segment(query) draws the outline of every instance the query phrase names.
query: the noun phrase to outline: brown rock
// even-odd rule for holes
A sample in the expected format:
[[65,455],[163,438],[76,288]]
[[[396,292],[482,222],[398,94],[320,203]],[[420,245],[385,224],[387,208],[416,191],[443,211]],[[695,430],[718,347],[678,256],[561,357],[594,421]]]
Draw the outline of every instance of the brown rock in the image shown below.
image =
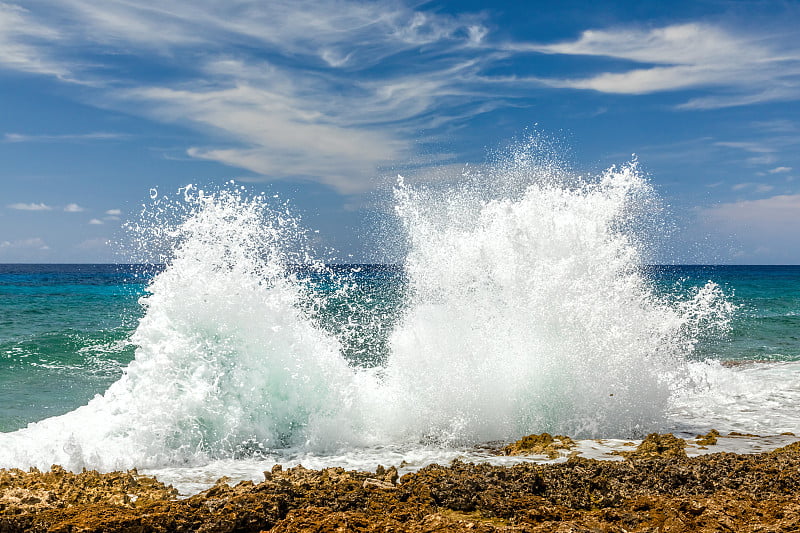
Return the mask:
[[716,445],[718,437],[720,437],[720,433],[716,430],[712,429],[705,435],[699,435],[696,437],[698,445],[703,446]]
[[303,531],[406,532],[641,532],[800,531],[800,446],[789,445],[777,453],[746,455],[720,453],[687,459],[680,444],[660,435],[648,437],[634,454],[619,462],[571,458],[563,463],[547,465],[524,463],[508,467],[453,462],[450,466],[431,465],[397,480],[396,469],[379,468],[374,472],[357,472],[334,468],[319,470],[273,468],[261,483],[244,482],[231,486],[225,477],[203,493],[178,501],[173,489],[136,473],[70,473],[58,468],[45,472],[0,471],[0,532],[161,532],[218,531],[291,533]]
[[551,436],[549,433],[542,433],[525,436],[521,439],[509,445],[505,446],[502,450],[503,455],[544,455],[552,459],[559,457],[562,450],[569,450],[577,444],[570,438],[562,435]]
[[653,433],[648,435],[637,447],[635,451],[624,451],[616,453],[627,458],[639,458],[660,456],[675,457],[686,457],[685,449],[686,443],[683,439],[676,437],[671,434],[663,434]]

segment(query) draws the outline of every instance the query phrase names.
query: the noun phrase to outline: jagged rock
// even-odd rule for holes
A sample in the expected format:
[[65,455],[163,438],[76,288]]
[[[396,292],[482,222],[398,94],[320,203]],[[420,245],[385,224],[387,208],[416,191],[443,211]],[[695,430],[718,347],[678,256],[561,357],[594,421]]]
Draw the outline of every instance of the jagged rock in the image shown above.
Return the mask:
[[390,482],[382,481],[378,479],[371,478],[367,478],[362,484],[363,488],[367,489],[371,488],[380,489],[386,489],[391,490],[396,489],[396,486]]
[[304,531],[487,532],[637,532],[800,531],[800,445],[791,445],[771,454],[747,455],[720,453],[690,458],[674,451],[683,447],[662,435],[648,437],[624,462],[600,461],[574,457],[560,464],[523,463],[508,467],[453,462],[450,466],[431,465],[397,480],[397,469],[381,467],[374,472],[358,472],[341,469],[272,468],[261,483],[244,482],[231,486],[229,478],[221,478],[212,488],[189,498],[177,500],[174,490],[138,473],[70,473],[56,467],[49,472],[0,470],[0,532],[76,533],[225,531],[290,533]]
[[135,469],[127,472],[116,472],[105,474],[86,470],[77,474],[68,471],[54,464],[50,471],[44,472],[34,469],[27,472],[18,469],[0,470],[0,513],[8,514],[15,513],[34,512],[85,504],[98,504],[129,507],[141,506],[153,501],[171,500],[177,497],[177,492],[174,488],[166,486],[153,478],[139,475]]

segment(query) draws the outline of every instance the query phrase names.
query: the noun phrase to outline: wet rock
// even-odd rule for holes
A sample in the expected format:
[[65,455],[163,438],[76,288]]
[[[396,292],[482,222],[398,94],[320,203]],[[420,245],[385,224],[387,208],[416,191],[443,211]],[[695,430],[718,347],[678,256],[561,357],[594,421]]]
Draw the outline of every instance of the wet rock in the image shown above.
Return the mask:
[[670,457],[686,457],[685,448],[687,443],[682,439],[670,434],[663,434],[653,433],[648,435],[637,447],[635,451],[625,452],[617,452],[627,458],[637,458],[663,456]]
[[515,456],[516,455],[544,455],[552,459],[559,457],[562,451],[567,451],[574,447],[576,444],[571,438],[561,435],[552,436],[546,433],[525,436],[521,439],[509,445],[505,446],[502,450],[503,455]]
[[696,443],[701,446],[708,446],[717,444],[717,440],[721,435],[716,429],[712,429],[705,435],[698,435],[696,438]]

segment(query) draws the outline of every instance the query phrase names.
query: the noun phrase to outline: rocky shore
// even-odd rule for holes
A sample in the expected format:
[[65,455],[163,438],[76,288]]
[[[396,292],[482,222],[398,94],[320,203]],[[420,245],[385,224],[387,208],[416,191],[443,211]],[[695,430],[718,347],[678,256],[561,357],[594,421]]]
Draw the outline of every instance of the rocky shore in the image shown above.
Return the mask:
[[[174,489],[135,471],[101,474],[91,471],[74,474],[55,466],[48,472],[0,469],[0,532],[98,532],[267,531],[284,533],[305,531],[484,532],[781,532],[800,531],[800,442],[768,453],[749,455],[717,453],[687,458],[682,440],[669,435],[653,434],[617,461],[600,461],[578,457],[556,464],[524,463],[508,467],[455,462],[448,466],[431,465],[401,478],[393,467],[361,472],[332,468],[316,471],[298,467],[285,470],[276,465],[261,483],[243,482],[231,487],[223,477],[212,488],[182,500]],[[548,453],[570,447],[568,437],[531,436],[505,448],[499,453]]]

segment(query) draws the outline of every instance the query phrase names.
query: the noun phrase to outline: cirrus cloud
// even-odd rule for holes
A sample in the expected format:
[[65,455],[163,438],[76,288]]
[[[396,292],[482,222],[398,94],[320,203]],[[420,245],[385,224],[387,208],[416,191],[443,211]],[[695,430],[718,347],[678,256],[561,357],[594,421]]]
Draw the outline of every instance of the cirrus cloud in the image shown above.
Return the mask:
[[[641,96],[666,91],[705,91],[677,105],[681,110],[702,109],[800,99],[800,40],[699,21],[661,26],[589,29],[575,39],[557,42],[501,41],[483,13],[452,14],[398,1],[294,0],[216,2],[212,0],[139,1],[43,0],[0,4],[0,68],[48,76],[87,88],[95,105],[185,126],[205,136],[184,149],[189,156],[247,170],[261,181],[288,178],[319,181],[346,195],[374,188],[376,175],[385,167],[417,157],[420,143],[464,125],[479,114],[531,102],[531,89],[566,89]],[[524,61],[529,54],[598,58],[601,68],[594,65],[570,75],[497,76],[494,68],[510,61]],[[116,138],[115,134],[35,135],[6,133],[5,142],[59,141]],[[128,67],[103,59],[120,55],[147,62],[172,75],[132,78]],[[751,164],[776,164],[770,153],[754,157]],[[627,64],[603,69],[607,57]]]
[[32,238],[10,241],[4,241],[0,242],[0,249],[23,249],[45,251],[51,249],[41,237],[36,237]]
[[7,206],[8,208],[16,210],[29,211],[49,211],[54,208],[44,203],[15,203]]
[[742,31],[733,31],[707,23],[687,23],[649,29],[631,29],[587,30],[576,40],[550,44],[509,44],[506,48],[513,50],[572,56],[598,56],[624,60],[646,65],[613,72],[604,72],[586,77],[564,78],[536,78],[538,82],[557,88],[585,89],[615,94],[640,94],[687,89],[715,87],[723,91],[710,96],[696,97],[679,105],[679,109],[709,109],[800,98],[800,46],[787,47],[785,43],[791,41],[772,39],[767,35],[757,35]]

